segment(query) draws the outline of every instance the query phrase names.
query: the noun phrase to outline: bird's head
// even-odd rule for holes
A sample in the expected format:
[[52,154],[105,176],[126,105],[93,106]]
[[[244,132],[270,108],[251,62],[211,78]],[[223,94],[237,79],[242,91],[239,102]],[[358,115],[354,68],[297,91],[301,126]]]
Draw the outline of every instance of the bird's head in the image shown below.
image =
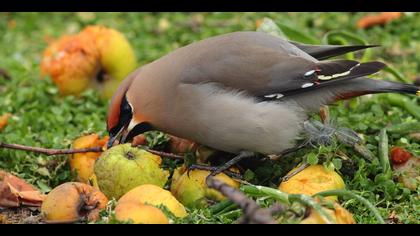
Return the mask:
[[149,122],[141,116],[138,112],[135,114],[135,101],[131,101],[129,94],[130,90],[130,86],[134,80],[134,76],[130,76],[122,82],[117,90],[113,96],[108,110],[107,124],[107,128],[110,137],[107,146],[108,149],[113,145],[116,140],[119,140],[119,143],[124,143],[130,140],[135,136],[151,130],[152,128]]

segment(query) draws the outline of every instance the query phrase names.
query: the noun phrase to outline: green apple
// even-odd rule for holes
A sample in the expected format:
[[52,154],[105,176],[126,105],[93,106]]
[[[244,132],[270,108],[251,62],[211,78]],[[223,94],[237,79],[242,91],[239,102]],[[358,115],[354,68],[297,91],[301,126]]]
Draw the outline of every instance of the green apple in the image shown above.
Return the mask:
[[140,185],[147,184],[151,184],[163,187],[167,181],[169,174],[169,172],[160,168],[162,160],[159,156],[150,153],[146,151],[131,146],[131,144],[121,144],[113,147],[105,151],[96,161],[94,167],[94,173],[96,177],[97,183],[101,191],[109,198],[119,199],[123,195],[132,189]]

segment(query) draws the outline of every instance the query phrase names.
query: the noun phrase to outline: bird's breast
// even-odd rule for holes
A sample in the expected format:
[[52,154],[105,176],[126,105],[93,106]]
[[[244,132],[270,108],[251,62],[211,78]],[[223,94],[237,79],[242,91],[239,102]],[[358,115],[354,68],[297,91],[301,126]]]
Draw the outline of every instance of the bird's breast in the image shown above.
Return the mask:
[[275,102],[260,102],[246,94],[238,91],[230,91],[213,84],[180,84],[176,94],[168,105],[165,117],[157,124],[158,128],[174,135],[196,141],[200,143],[219,150],[234,153],[244,150],[268,154],[275,154],[293,146],[295,139],[301,130],[301,126],[306,117],[303,112],[300,112],[299,108],[290,104]]

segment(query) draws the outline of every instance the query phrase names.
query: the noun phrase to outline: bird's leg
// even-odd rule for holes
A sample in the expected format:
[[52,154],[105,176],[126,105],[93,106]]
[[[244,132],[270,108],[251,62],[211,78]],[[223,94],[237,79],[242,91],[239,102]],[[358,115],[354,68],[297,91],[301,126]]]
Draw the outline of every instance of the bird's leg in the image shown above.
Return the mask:
[[246,151],[241,151],[240,153],[233,158],[231,159],[227,162],[226,163],[215,168],[212,172],[207,178],[207,180],[210,176],[212,177],[217,175],[218,174],[227,170],[231,167],[233,166],[243,159],[251,157],[255,155],[255,153]]
[[285,156],[291,153],[293,153],[305,147],[309,142],[307,141],[305,141],[293,147],[282,151],[282,152],[276,155],[269,156],[271,161],[276,161]]
[[305,147],[308,143],[307,141],[304,142],[299,144],[291,148],[287,149],[283,151],[279,154],[280,156],[281,157],[287,155],[291,153],[293,153]]

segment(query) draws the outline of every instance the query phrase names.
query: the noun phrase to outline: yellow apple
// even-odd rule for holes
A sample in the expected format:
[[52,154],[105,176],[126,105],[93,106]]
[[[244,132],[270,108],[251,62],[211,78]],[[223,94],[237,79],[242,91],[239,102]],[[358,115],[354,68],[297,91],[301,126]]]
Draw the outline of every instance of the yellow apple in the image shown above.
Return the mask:
[[[226,198],[219,192],[213,189],[207,187],[206,183],[206,179],[210,172],[210,171],[194,169],[187,173],[185,166],[183,166],[175,170],[172,178],[171,189],[172,194],[183,204],[188,207],[195,208],[204,207],[208,205],[208,200],[215,201],[220,201]],[[234,188],[239,188],[239,183],[223,173],[216,175],[215,178],[225,183]]]
[[[353,215],[339,204],[335,202],[333,202],[333,208],[335,209],[331,209],[324,207],[321,208],[325,211],[326,215],[327,213],[334,221],[334,223],[339,224],[354,224],[356,223],[353,217]],[[324,218],[322,218],[320,214],[315,210],[311,208],[310,207],[310,212],[308,216],[299,223],[302,224],[323,224],[327,223]]]
[[142,204],[137,204],[129,202],[124,202],[116,204],[115,213],[116,219],[120,221],[125,221],[132,220],[136,224],[168,224],[169,221],[165,214],[158,208],[150,205]]
[[69,223],[76,222],[84,218],[85,218],[89,221],[94,221],[99,219],[99,212],[106,207],[108,200],[105,195],[98,190],[86,184],[74,182],[67,182],[53,189],[46,197],[41,207],[41,214],[46,223]]
[[158,186],[150,184],[145,184],[137,187],[131,190],[124,195],[119,199],[117,204],[122,204],[128,202],[139,205],[140,204],[149,204],[155,206],[163,205],[177,217],[184,217],[188,215],[183,205],[168,191]]
[[[90,179],[94,173],[94,166],[96,159],[102,154],[99,152],[90,152],[86,153],[78,153],[69,155],[69,161],[71,170],[76,172],[77,176],[77,181],[85,183],[90,183]],[[72,147],[76,149],[88,148],[97,147],[104,147],[110,137],[107,136],[101,139],[98,134],[92,134],[84,136],[78,138],[73,142]]]
[[[327,170],[324,166],[320,165],[311,165],[295,175],[288,180],[281,183],[278,190],[291,194],[303,194],[311,196],[319,192],[336,189],[345,189],[345,184],[343,180],[339,174],[334,171]],[[328,197],[326,198],[332,199],[336,199],[336,196]],[[296,169],[294,169],[290,172],[292,172]]]

